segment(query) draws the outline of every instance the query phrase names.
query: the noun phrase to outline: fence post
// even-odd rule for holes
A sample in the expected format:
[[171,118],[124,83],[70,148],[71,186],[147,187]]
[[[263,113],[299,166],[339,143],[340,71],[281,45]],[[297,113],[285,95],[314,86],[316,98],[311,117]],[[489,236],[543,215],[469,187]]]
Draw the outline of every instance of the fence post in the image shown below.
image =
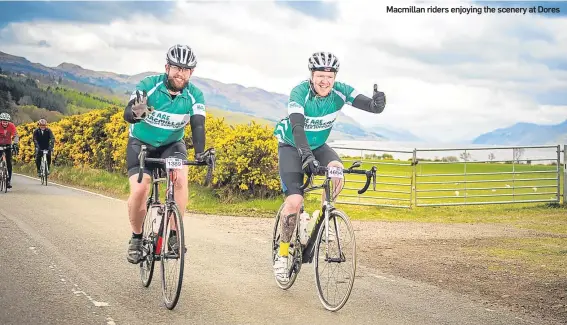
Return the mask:
[[563,205],[567,205],[567,144],[564,144],[563,147]]
[[417,206],[417,194],[416,190],[417,186],[416,181],[417,181],[416,172],[417,159],[416,154],[417,150],[415,147],[413,151],[412,162],[412,176],[411,180],[412,184],[411,189],[410,199],[413,198],[413,200],[409,201],[414,203],[412,205],[410,202],[410,208]]

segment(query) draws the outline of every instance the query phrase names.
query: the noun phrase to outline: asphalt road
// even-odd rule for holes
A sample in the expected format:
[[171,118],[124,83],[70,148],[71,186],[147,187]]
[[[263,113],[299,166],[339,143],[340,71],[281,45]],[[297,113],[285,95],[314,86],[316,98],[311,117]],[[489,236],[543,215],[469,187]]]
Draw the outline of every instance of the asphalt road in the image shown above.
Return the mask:
[[127,263],[125,256],[130,231],[125,202],[53,184],[42,186],[38,180],[14,175],[12,191],[0,194],[0,324],[239,324],[461,324],[531,324],[539,322],[491,307],[468,297],[442,290],[434,286],[391,276],[359,264],[353,291],[348,302],[340,311],[334,313],[324,310],[317,297],[312,264],[305,264],[294,286],[288,291],[281,290],[275,284],[271,268],[270,253],[271,228],[268,223],[242,218],[187,215],[185,219],[186,239],[188,253],[181,298],[175,310],[167,310],[162,303],[159,266],[150,288],[144,288],[140,281],[138,267]]

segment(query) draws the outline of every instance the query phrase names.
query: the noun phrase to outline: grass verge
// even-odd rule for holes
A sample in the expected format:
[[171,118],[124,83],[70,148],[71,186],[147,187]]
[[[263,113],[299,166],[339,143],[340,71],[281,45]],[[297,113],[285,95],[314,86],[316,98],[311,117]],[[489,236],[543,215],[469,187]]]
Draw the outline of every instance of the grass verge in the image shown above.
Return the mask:
[[[565,207],[549,204],[525,203],[523,204],[503,204],[470,206],[418,207],[413,209],[401,208],[389,208],[353,205],[349,204],[336,204],[338,208],[347,212],[352,219],[357,220],[382,221],[397,221],[447,223],[485,223],[508,224],[519,228],[530,229],[556,234],[567,234],[567,220]],[[186,210],[191,212],[209,214],[260,217],[271,217],[276,213],[284,197],[268,199],[245,199],[233,198],[228,202],[219,198],[212,189],[193,184],[189,190],[189,202]],[[50,176],[51,180],[123,199],[127,198],[129,189],[127,177],[121,174],[87,168],[67,167],[55,167]],[[34,165],[15,165],[13,171],[35,177]],[[309,195],[306,200],[307,211],[312,211],[319,208],[319,195]]]

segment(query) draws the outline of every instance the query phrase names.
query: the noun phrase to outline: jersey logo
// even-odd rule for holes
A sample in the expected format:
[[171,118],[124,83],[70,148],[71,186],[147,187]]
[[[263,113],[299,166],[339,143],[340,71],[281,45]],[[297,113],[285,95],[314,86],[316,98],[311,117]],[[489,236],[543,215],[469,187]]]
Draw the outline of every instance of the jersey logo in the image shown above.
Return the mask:
[[175,114],[164,112],[159,112],[154,110],[150,115],[146,117],[145,122],[155,127],[163,129],[179,129],[184,128],[187,123],[188,123],[190,118],[189,114]]
[[305,124],[304,128],[307,132],[307,130],[314,131],[318,131],[328,129],[332,127],[336,119],[336,117],[331,118],[333,119],[319,118],[306,118],[305,120]]
[[199,103],[194,105],[193,106],[193,114],[197,115],[201,115],[205,116],[205,105]]

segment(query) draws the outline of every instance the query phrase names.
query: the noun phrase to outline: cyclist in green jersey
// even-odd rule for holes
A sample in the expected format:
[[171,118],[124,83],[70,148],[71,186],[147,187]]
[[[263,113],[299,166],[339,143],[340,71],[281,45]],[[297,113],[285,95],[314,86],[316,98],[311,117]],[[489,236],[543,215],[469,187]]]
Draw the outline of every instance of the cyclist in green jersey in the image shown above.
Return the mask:
[[[316,52],[308,59],[308,67],[310,71],[310,78],[302,82],[291,90],[288,105],[288,116],[280,121],[275,127],[274,134],[279,142],[278,150],[279,166],[279,172],[283,191],[286,197],[284,207],[281,213],[282,227],[282,235],[279,253],[274,262],[274,272],[276,277],[282,281],[287,281],[288,259],[288,251],[292,233],[295,228],[296,219],[303,202],[303,193],[300,188],[303,183],[304,173],[310,175],[316,171],[319,165],[343,167],[342,162],[337,153],[331,148],[326,143],[338,113],[345,104],[375,114],[381,113],[385,109],[386,99],[384,93],[376,90],[371,98],[358,93],[355,89],[346,83],[336,82],[335,78],[340,66],[340,62],[334,54],[327,52]],[[335,198],[340,191],[342,184],[340,179],[333,179],[333,185]]]
[[[137,183],[137,175],[140,167],[138,157],[142,145],[147,145],[147,157],[156,158],[176,157],[182,159],[187,159],[187,150],[183,140],[185,127],[190,122],[195,152],[195,160],[202,161],[205,142],[205,105],[203,93],[189,81],[197,64],[197,59],[192,49],[185,45],[174,45],[167,51],[166,58],[165,73],[160,75],[148,76],[139,82],[124,112],[124,119],[130,123],[126,157],[130,188],[130,195],[128,199],[128,212],[133,234],[129,242],[127,259],[130,263],[138,264],[142,256],[142,231],[143,219],[146,213],[146,200],[150,187],[150,169],[144,168],[143,182]],[[176,171],[175,182],[175,200],[182,212],[185,210],[188,196],[188,165]],[[175,250],[179,249],[176,234],[172,233],[169,244]]]

